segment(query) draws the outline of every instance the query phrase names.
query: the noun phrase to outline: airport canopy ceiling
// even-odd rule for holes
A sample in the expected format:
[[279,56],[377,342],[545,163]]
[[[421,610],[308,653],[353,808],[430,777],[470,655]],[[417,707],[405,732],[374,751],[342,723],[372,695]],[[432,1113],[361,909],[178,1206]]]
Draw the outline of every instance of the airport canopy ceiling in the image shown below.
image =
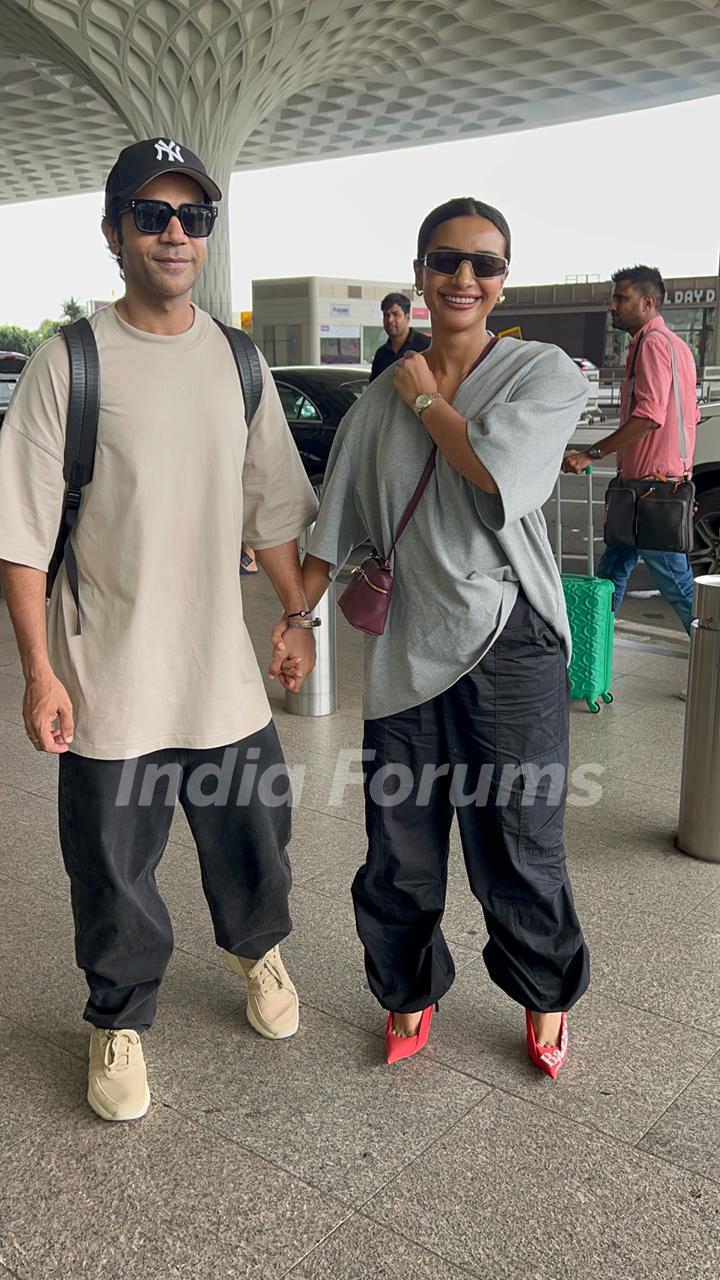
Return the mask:
[[720,0],[415,0],[149,0],[0,0],[0,200],[8,202],[100,189],[118,150],[135,137],[158,134],[190,145],[226,172],[473,137],[643,108],[714,94],[720,86]]

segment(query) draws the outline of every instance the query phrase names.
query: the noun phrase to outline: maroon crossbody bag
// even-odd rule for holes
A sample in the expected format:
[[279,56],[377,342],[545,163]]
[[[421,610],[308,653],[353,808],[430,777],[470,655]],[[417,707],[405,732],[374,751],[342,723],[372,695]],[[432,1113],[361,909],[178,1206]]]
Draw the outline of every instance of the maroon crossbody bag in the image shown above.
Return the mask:
[[[428,483],[435,466],[437,447],[434,444],[417,487],[404,513],[387,556],[383,559],[373,547],[373,554],[355,568],[350,582],[338,601],[338,606],[352,626],[371,635],[379,636],[384,634],[394,585],[390,562],[398,541],[408,524]],[[479,366],[497,343],[499,338],[493,334],[478,358],[468,372],[467,377]]]
[[387,557],[382,558],[376,550],[358,566],[354,569],[350,582],[338,600],[338,605],[351,626],[377,637],[384,633],[394,586],[394,580],[390,564],[395,547],[413,515],[435,467],[437,447],[433,446],[420,480],[402,517]]

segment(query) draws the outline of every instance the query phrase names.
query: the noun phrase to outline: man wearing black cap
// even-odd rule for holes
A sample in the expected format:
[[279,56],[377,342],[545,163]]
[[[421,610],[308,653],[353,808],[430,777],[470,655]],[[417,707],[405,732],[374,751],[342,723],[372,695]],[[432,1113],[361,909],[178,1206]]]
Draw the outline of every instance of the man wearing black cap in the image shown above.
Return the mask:
[[197,845],[216,940],[247,987],[247,1018],[267,1038],[290,1037],[298,1027],[298,996],[280,958],[278,944],[289,932],[289,788],[264,686],[243,619],[239,574],[241,541],[250,541],[290,617],[285,637],[298,661],[297,688],[315,660],[296,537],[313,520],[317,505],[292,441],[275,387],[263,362],[263,395],[248,431],[238,373],[225,335],[191,300],[222,195],[198,157],[172,139],[139,141],[122,152],[108,177],[103,231],[126,282],[125,296],[91,318],[99,356],[101,391],[93,478],[84,491],[71,545],[78,571],[77,595],[60,569],[45,624],[45,585],[64,502],[63,460],[69,381],[67,352],[60,336],[47,342],[29,362],[5,420],[0,446],[0,554],[2,581],[26,676],[24,724],[35,749],[60,756],[60,834],[75,918],[76,954],[91,989],[84,1016],[92,1024],[88,1102],[104,1120],[129,1120],[146,1114],[149,1096],[140,1036],[153,1022],[158,988],[172,950],[172,929],[154,880],[179,797]]

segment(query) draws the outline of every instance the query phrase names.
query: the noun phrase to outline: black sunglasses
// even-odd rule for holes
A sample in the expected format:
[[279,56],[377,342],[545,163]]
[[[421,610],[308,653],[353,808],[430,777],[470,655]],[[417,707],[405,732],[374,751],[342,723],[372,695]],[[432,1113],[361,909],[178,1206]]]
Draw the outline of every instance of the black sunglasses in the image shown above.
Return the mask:
[[456,250],[439,249],[428,251],[421,260],[421,264],[433,271],[448,276],[454,276],[463,262],[469,262],[474,275],[478,279],[494,278],[503,275],[510,265],[505,258],[491,253],[472,253]]
[[132,199],[117,212],[132,211],[135,227],[142,233],[155,235],[163,233],[174,216],[178,218],[185,234],[194,238],[207,238],[212,231],[218,212],[217,206],[206,204],[185,203],[176,208],[166,201],[147,199]]

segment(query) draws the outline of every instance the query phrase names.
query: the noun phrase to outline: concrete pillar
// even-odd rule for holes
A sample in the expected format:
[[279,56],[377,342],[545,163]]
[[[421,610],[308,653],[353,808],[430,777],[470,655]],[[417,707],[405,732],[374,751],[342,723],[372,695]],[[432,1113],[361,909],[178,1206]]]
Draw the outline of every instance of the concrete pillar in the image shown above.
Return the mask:
[[[713,366],[720,366],[720,259],[719,257],[718,268],[718,273],[716,287],[715,312],[714,351],[714,357],[712,361],[708,360],[708,363],[712,362]],[[712,355],[712,351],[708,351],[708,356]]]
[[[193,291],[193,299],[197,306],[209,312],[215,317],[227,324],[232,322],[229,228],[228,208],[224,206],[219,214],[209,242],[205,265]],[[208,172],[214,172],[210,164],[207,164]],[[225,205],[225,198],[221,204]]]
[[[225,321],[231,318],[228,217],[229,178],[243,145],[259,125],[296,94],[337,79],[354,84],[370,55],[357,49],[358,37],[345,5],[327,0],[166,0],[20,0],[8,5],[4,3],[0,47],[27,51],[78,80],[78,93],[85,82],[116,115],[118,148],[142,137],[161,137],[186,145],[200,155],[224,192],[220,216],[208,247],[207,264],[195,294],[199,304]],[[374,61],[374,70],[382,82],[395,71],[397,64]],[[92,134],[88,140],[78,139],[78,145],[92,146]]]
[[308,305],[309,327],[307,334],[307,341],[303,343],[305,353],[304,358],[311,365],[320,364],[320,323],[319,300],[319,285],[316,277],[311,277],[309,284],[309,301]]
[[223,157],[214,155],[209,144],[203,146],[202,137],[195,137],[188,143],[202,159],[207,169],[222,191],[223,199],[218,205],[219,214],[208,244],[205,265],[193,291],[193,299],[197,305],[225,323],[230,324],[232,319],[229,222],[231,210],[229,187],[232,169]]
[[218,220],[209,241],[206,264],[194,295],[198,304],[226,322],[231,320],[230,262],[228,205],[230,177],[244,141],[295,85],[289,85],[299,66],[291,48],[270,59],[269,41],[287,36],[285,16],[272,13],[272,25],[263,18],[270,5],[239,0],[215,0],[203,4],[181,0],[163,0],[159,3],[118,0],[23,0],[29,48],[53,48],[53,61],[89,84],[115,112],[124,128],[118,130],[119,147],[139,138],[162,137],[190,148],[199,155],[223,192]]

